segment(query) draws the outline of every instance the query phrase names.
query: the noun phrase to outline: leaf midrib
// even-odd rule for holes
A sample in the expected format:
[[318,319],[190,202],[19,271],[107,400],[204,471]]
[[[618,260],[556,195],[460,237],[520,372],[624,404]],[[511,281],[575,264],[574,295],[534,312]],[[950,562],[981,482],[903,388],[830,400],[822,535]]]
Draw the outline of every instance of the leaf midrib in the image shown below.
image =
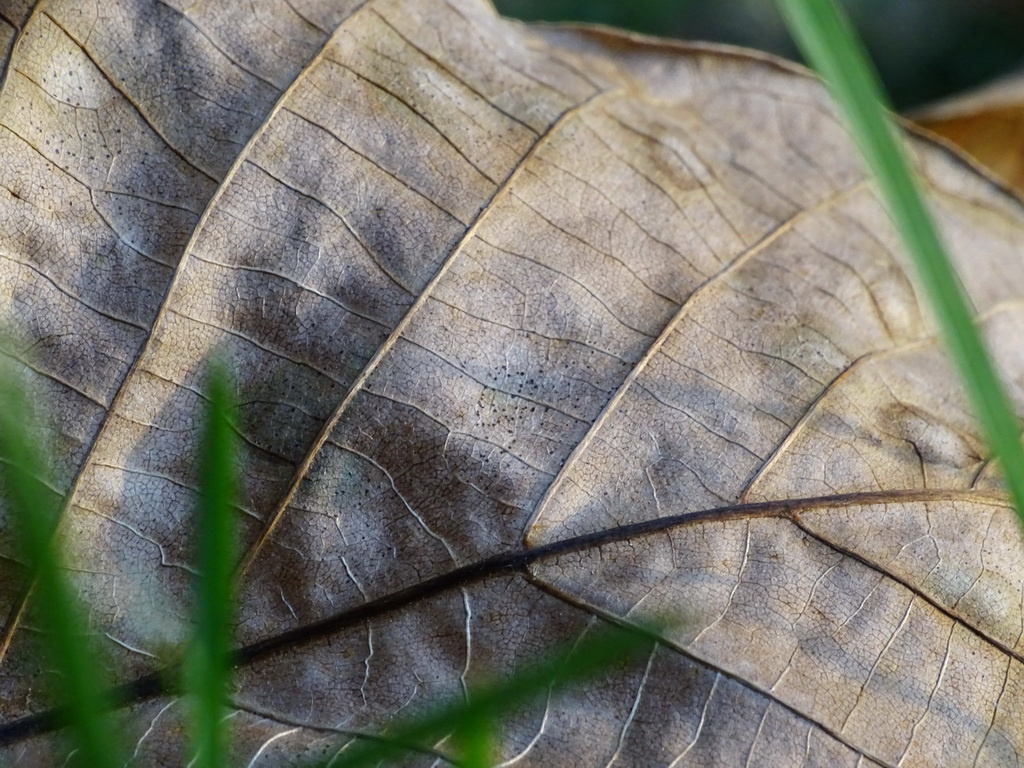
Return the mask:
[[[939,489],[892,492],[872,492],[731,505],[703,511],[671,515],[601,530],[532,548],[503,553],[463,566],[325,618],[251,643],[232,652],[232,667],[241,668],[303,646],[448,591],[505,573],[520,573],[536,584],[528,569],[531,565],[569,554],[666,531],[713,522],[774,518],[788,521],[804,533],[837,553],[855,560],[902,587],[1007,656],[1024,664],[1024,654],[1018,653],[882,565],[831,540],[804,523],[800,515],[818,510],[885,504],[932,503],[958,501],[1012,510],[1006,498],[962,490]],[[112,689],[112,699],[121,708],[162,696],[176,694],[177,667],[171,666],[152,672]],[[61,728],[61,710],[53,709],[0,724],[0,747]],[[716,665],[664,640],[673,649],[717,670]],[[751,689],[752,683],[724,670],[718,670]],[[582,601],[572,600],[573,604],[593,613],[594,609]],[[809,716],[779,701],[779,703],[807,720]],[[564,594],[553,592],[560,600],[567,600]],[[770,692],[754,689],[773,698]],[[551,592],[545,583],[537,585]],[[835,737],[832,731],[816,723]]]

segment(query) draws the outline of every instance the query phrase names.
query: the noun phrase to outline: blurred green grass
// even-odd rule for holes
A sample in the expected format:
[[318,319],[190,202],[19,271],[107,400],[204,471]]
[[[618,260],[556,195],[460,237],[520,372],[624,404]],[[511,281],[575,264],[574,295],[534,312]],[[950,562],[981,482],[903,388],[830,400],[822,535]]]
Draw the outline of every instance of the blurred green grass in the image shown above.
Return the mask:
[[[871,54],[896,109],[904,110],[971,88],[1024,65],[1024,0],[844,0],[844,5]],[[766,50],[794,59],[800,58],[774,3],[764,0],[494,0],[497,9],[505,15],[526,20],[577,21],[605,24],[667,37],[725,42]]]

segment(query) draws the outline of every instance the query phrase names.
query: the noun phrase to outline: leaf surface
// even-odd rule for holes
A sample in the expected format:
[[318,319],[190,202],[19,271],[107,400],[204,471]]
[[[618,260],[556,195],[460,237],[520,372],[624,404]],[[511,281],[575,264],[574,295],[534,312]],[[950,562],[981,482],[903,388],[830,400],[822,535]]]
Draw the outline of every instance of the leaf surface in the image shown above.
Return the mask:
[[[1024,751],[1022,657],[1024,568],[1014,521],[886,218],[822,89],[803,71],[757,53],[502,21],[477,0],[188,6],[122,0],[92,12],[58,1],[15,12],[0,103],[0,294],[53,413],[58,488],[69,497],[61,525],[73,574],[119,684],[152,674],[188,634],[193,514],[206,356],[216,347],[235,365],[242,439],[240,668],[232,701],[237,763],[269,766],[323,754],[543,656],[605,623],[685,617],[646,660],[537,702],[500,728],[500,758],[524,765],[1003,765]],[[1022,207],[943,146],[914,139],[915,158],[1018,410],[1024,405]],[[46,708],[31,599],[17,552],[3,542],[4,655],[0,699],[7,759],[26,766],[55,760],[53,734],[16,731],[21,720]],[[137,766],[187,763],[182,704],[156,687],[125,706]],[[445,739],[409,761],[455,758]]]

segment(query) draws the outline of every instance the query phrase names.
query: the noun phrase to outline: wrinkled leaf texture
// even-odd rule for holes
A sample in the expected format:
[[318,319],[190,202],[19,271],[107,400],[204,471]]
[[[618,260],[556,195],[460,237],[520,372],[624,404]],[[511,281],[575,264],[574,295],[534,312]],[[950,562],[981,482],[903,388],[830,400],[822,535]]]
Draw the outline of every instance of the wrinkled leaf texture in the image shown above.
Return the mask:
[[[506,675],[610,620],[630,623],[681,617],[646,661],[538,701],[500,727],[500,758],[518,765],[1012,765],[1024,754],[1024,564],[1014,520],[887,219],[823,90],[806,72],[763,55],[714,46],[668,44],[601,31],[527,27],[498,19],[482,0],[162,1],[7,0],[0,138],[0,292],[32,385],[52,410],[56,487],[69,498],[59,531],[116,683],[149,675],[188,634],[192,512],[205,357],[220,347],[237,369],[244,443],[239,644],[257,645],[238,675],[232,716],[237,764],[272,765],[334,752],[358,734],[463,694],[473,681]],[[1024,406],[1023,220],[1020,203],[945,147],[913,139],[914,156],[1018,411]],[[0,554],[3,635],[0,698],[4,728],[49,706],[24,567],[6,538]],[[182,702],[158,692],[124,707],[134,766],[180,765],[185,758]],[[15,765],[54,765],[61,742],[44,732],[9,740],[2,755]],[[453,749],[446,738],[409,761],[431,765]]]

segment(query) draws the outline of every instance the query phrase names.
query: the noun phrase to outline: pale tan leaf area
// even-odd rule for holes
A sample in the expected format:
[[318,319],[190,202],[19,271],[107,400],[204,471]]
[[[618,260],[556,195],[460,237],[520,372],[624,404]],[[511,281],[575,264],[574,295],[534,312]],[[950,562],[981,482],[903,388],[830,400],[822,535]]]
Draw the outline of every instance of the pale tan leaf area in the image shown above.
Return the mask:
[[[256,648],[237,675],[231,719],[237,765],[275,766],[334,753],[362,734],[465,694],[474,681],[507,675],[607,622],[673,621],[648,659],[536,701],[500,727],[498,756],[510,766],[1010,766],[1024,758],[1024,561],[1014,520],[890,227],[823,89],[803,71],[759,54],[560,29],[535,29],[501,20],[480,0],[42,1],[30,7],[4,2],[6,60],[0,105],[0,296],[32,383],[50,409],[70,569],[117,683],[157,671],[189,631],[192,513],[205,358],[219,347],[236,367],[244,443],[239,644]],[[1024,409],[1024,210],[949,148],[915,138],[912,145],[937,214],[1018,410]],[[0,545],[2,756],[13,766],[61,765],[61,741],[49,732],[10,736],[19,721],[47,709],[32,601],[17,550]],[[183,704],[157,687],[140,689],[125,710],[132,767],[187,763]],[[409,757],[409,764],[443,764],[456,747],[446,738]]]

